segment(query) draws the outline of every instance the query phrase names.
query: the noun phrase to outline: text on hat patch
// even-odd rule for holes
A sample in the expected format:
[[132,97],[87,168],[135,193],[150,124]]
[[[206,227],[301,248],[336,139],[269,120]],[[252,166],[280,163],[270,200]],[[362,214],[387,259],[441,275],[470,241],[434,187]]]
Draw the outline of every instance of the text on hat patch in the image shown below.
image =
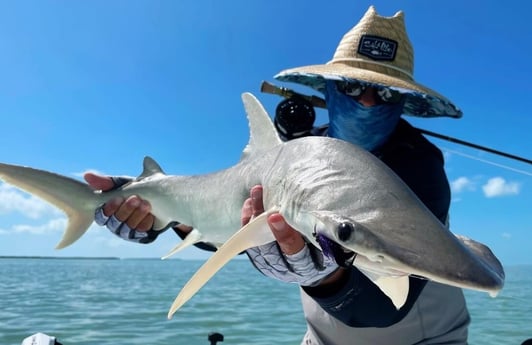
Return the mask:
[[381,37],[369,35],[362,35],[359,44],[357,52],[362,55],[366,56],[375,60],[394,61],[396,53],[398,44],[396,41],[388,39]]

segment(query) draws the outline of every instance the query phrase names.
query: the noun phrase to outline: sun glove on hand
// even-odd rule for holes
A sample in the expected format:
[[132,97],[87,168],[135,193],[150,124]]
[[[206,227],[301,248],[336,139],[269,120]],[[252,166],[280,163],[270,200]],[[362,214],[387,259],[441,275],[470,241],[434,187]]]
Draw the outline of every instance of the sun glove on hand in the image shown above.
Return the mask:
[[[99,226],[104,226],[114,234],[122,239],[133,242],[145,244],[153,242],[158,236],[169,228],[169,226],[161,230],[155,230],[151,229],[147,231],[137,231],[136,229],[132,229],[124,222],[119,221],[114,214],[110,216],[105,216],[103,209],[104,204],[95,209],[95,221]],[[134,180],[130,177],[119,177],[113,176],[112,179],[114,183],[114,187],[106,191],[114,190]]]
[[285,282],[292,283],[296,283],[302,286],[317,286],[321,281],[339,268],[338,264],[332,259],[325,256],[311,244],[306,244],[302,250],[295,254],[287,255],[282,253],[277,242],[272,242],[264,245],[248,249],[246,252],[253,264],[260,272],[269,277]]

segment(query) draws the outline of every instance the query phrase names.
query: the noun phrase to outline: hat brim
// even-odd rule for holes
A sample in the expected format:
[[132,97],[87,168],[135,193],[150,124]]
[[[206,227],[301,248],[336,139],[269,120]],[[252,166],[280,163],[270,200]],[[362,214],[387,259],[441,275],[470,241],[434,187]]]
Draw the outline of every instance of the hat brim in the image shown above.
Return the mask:
[[445,97],[434,91],[418,83],[365,69],[355,68],[351,66],[340,63],[331,63],[322,65],[312,65],[285,70],[276,75],[274,78],[281,81],[297,83],[308,86],[318,91],[323,93],[325,89],[325,79],[349,81],[352,80],[365,82],[391,88],[405,94],[405,104],[403,114],[422,117],[433,117],[446,116],[456,118],[460,118],[463,112]]

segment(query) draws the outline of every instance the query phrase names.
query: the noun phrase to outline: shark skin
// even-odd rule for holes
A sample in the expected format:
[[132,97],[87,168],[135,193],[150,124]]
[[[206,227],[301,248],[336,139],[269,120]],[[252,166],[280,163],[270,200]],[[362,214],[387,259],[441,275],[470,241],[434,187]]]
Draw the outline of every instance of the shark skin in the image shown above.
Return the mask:
[[[250,125],[250,138],[239,162],[230,168],[209,174],[192,176],[166,175],[153,159],[145,157],[142,174],[133,181],[115,190],[107,192],[94,191],[86,184],[72,178],[33,168],[0,163],[0,179],[47,201],[64,211],[68,217],[68,224],[61,240],[56,248],[60,249],[72,244],[84,234],[93,221],[94,209],[113,197],[137,195],[151,203],[156,222],[153,229],[160,230],[175,221],[192,226],[194,230],[165,257],[197,242],[208,242],[219,248],[193,276],[177,296],[168,313],[169,319],[184,304],[223,266],[242,251],[275,240],[266,222],[267,215],[276,212],[281,213],[288,223],[319,248],[316,235],[325,236],[345,249],[357,253],[353,264],[371,279],[392,301],[398,309],[405,303],[408,292],[408,276],[413,275],[453,286],[487,292],[494,297],[502,288],[505,276],[502,265],[488,247],[476,241],[451,233],[424,205],[394,172],[372,154],[347,142],[328,137],[307,137],[286,142],[280,140],[270,118],[260,103],[252,94],[244,93],[242,97]],[[240,221],[241,208],[251,186],[262,184],[264,206],[267,211],[241,228]]]

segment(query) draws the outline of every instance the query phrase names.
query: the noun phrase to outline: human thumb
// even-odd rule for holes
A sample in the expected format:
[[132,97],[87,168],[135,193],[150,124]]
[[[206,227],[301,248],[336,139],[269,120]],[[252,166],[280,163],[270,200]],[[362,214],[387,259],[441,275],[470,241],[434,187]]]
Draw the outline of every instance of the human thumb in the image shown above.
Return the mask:
[[113,188],[115,184],[110,176],[105,176],[90,172],[86,172],[83,176],[85,180],[89,185],[92,189],[105,191],[109,190]]

